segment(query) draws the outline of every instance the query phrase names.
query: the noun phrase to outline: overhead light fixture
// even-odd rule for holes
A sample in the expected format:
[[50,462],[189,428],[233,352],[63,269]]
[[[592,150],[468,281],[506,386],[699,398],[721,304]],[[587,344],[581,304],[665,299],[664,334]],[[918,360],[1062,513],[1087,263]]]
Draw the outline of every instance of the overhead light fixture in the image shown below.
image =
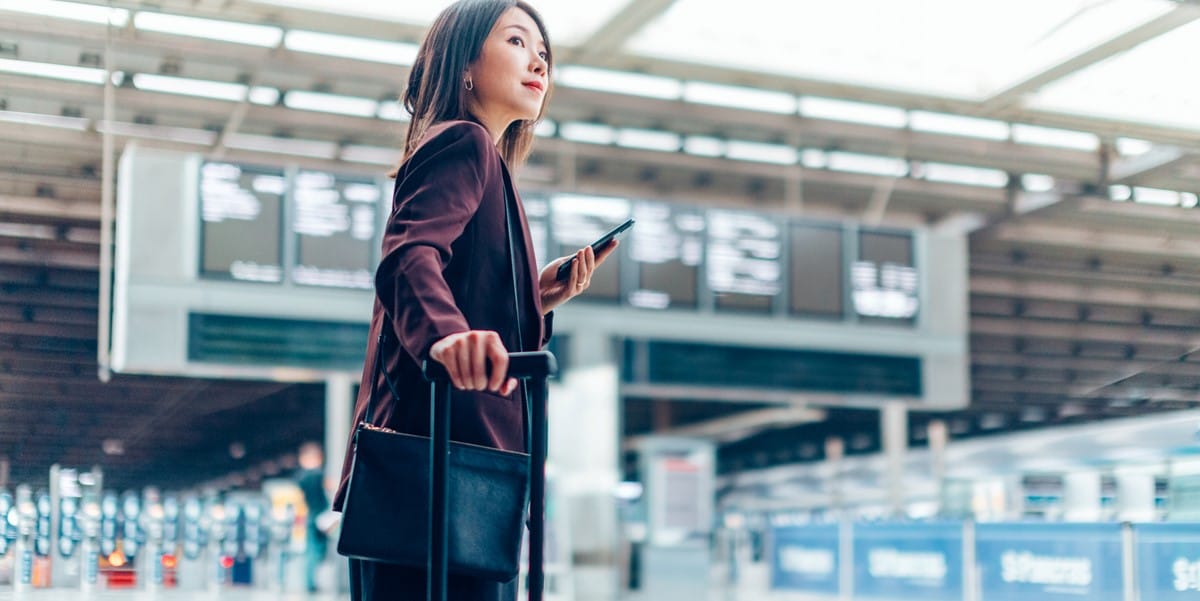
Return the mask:
[[800,161],[802,166],[809,169],[823,169],[829,167],[829,159],[828,155],[825,151],[817,149],[803,149],[800,154]]
[[728,141],[725,156],[730,159],[786,165],[796,164],[798,160],[798,153],[795,147],[777,144],[772,144],[744,141]]
[[112,25],[118,27],[126,26],[129,16],[129,11],[125,9],[111,8],[89,4],[51,0],[0,0],[0,11],[9,11],[105,25]]
[[1123,185],[1113,185],[1109,187],[1109,196],[1112,201],[1129,201],[1132,197],[1132,190],[1129,186]]
[[651,130],[631,128],[623,128],[618,131],[616,137],[616,145],[628,148],[667,152],[674,152],[679,150],[681,145],[681,136],[675,133]]
[[1149,204],[1164,206],[1179,206],[1181,202],[1181,197],[1180,193],[1176,191],[1145,187],[1135,187],[1133,195],[1135,202]]
[[291,109],[325,112],[358,117],[375,117],[379,109],[379,103],[372,99],[315,92],[301,91],[289,91],[284,96],[284,105]]
[[[4,72],[98,85],[104,85],[106,70],[98,68],[82,67],[67,65],[8,59],[0,59],[0,72]],[[118,86],[124,79],[124,73],[116,70],[113,74],[113,83]]]
[[237,83],[223,82],[141,73],[137,73],[132,76],[134,86],[142,90],[238,102],[242,101],[246,97],[247,86]]
[[1055,180],[1052,176],[1041,174],[1024,174],[1020,177],[1023,189],[1030,192],[1048,192],[1053,190],[1056,184]]
[[889,157],[835,151],[828,153],[828,168],[834,170],[890,177],[905,177],[908,173],[910,168],[906,160]]
[[573,88],[678,101],[682,94],[682,83],[675,79],[629,72],[617,71],[577,66],[564,66],[555,70],[555,81],[559,84]]
[[84,118],[13,111],[0,111],[0,122],[39,126],[80,131],[84,131],[88,128],[89,120]]
[[263,86],[255,86],[250,89],[249,99],[252,104],[271,106],[277,104],[281,94],[279,90],[275,88]]
[[616,136],[616,130],[608,125],[579,122],[570,122],[559,125],[559,136],[569,141],[593,144],[609,145],[615,142]]
[[1180,206],[1186,208],[1195,208],[1200,202],[1200,198],[1197,194],[1185,192],[1180,194]]
[[1036,126],[1018,123],[1012,125],[1012,138],[1015,143],[1055,147],[1086,151],[1093,151],[1099,148],[1100,141],[1098,136],[1091,133]]
[[794,114],[797,109],[797,101],[794,95],[783,92],[691,81],[683,84],[683,99],[687,102],[782,114]]
[[924,163],[922,167],[923,179],[929,181],[996,188],[1004,188],[1008,183],[1009,179],[1007,173],[1001,170],[939,163]]
[[724,154],[725,142],[717,138],[705,136],[688,136],[684,141],[684,152],[692,155],[706,157],[719,157]]
[[300,30],[291,30],[285,34],[283,41],[285,47],[295,51],[367,61],[406,66],[414,64],[419,48],[416,44],[404,43]]
[[278,27],[175,15],[153,12],[139,11],[134,17],[134,26],[140,30],[184,36],[195,37],[268,48],[278,47],[283,37],[283,30]]
[[339,158],[343,161],[385,166],[394,166],[399,164],[402,154],[400,150],[393,148],[359,145],[348,145],[343,147]]
[[548,119],[540,120],[535,127],[534,132],[535,136],[546,138],[553,137],[557,131],[557,124],[552,120]]
[[238,133],[233,133],[225,137],[224,143],[227,147],[236,149],[279,154],[328,159],[334,159],[338,153],[338,147],[336,143],[330,142]]
[[1144,154],[1153,149],[1154,145],[1153,143],[1145,140],[1121,137],[1116,139],[1115,146],[1118,153],[1123,156],[1136,156]]
[[378,118],[386,120],[406,122],[410,120],[411,116],[403,107],[400,102],[392,100],[380,102],[377,114]]
[[902,108],[810,96],[804,96],[799,101],[799,112],[804,117],[862,124],[897,129],[905,127],[908,123],[908,113]]
[[910,115],[909,122],[910,128],[915,131],[970,137],[1002,141],[1010,138],[1010,128],[1007,122],[923,111],[913,111]]

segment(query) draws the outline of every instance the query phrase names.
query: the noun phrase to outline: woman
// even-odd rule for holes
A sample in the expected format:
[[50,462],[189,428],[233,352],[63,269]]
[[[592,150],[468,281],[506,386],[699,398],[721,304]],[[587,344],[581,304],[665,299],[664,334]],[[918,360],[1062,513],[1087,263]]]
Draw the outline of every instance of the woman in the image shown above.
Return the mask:
[[[538,275],[526,219],[508,170],[526,158],[549,91],[552,54],[540,16],[524,2],[509,0],[462,0],[441,12],[421,46],[402,102],[412,115],[383,242],[383,257],[376,275],[376,296],[366,357],[376,357],[376,341],[382,331],[384,365],[402,399],[392,395],[382,377],[376,379],[367,360],[357,403],[355,424],[365,419],[365,405],[373,388],[379,400],[371,421],[402,432],[428,435],[429,413],[428,389],[419,368],[427,357],[445,365],[457,390],[452,408],[452,437],[456,440],[508,450],[523,450],[523,399],[517,396],[517,381],[507,377],[507,352],[540,349],[550,337],[553,309],[587,289],[593,272],[616,248],[615,242],[596,254],[589,247],[578,251],[568,279],[557,281],[555,271],[569,256],[553,261]],[[425,598],[426,572],[374,562],[351,560],[351,595],[358,600]],[[517,585],[450,576],[448,597],[457,601],[515,599]],[[340,512],[349,473],[349,452],[333,507]],[[514,215],[514,251],[510,261],[505,204]],[[488,361],[496,367],[489,375],[485,368]],[[513,301],[515,271],[517,301]]]

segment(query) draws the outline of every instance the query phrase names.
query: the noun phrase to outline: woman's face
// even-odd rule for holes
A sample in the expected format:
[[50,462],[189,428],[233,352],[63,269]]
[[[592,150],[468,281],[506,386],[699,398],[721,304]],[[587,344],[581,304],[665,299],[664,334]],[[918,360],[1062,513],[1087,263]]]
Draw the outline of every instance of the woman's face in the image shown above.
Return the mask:
[[488,126],[503,129],[516,120],[533,120],[540,114],[548,84],[548,48],[534,20],[522,9],[514,7],[505,11],[497,21],[483,45],[480,55],[468,70],[474,89],[468,93],[472,110]]

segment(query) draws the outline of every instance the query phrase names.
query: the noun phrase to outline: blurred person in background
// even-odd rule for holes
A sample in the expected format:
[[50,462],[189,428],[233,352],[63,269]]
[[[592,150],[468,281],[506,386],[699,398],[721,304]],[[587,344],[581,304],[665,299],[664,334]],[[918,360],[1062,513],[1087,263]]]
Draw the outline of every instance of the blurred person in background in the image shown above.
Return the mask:
[[307,507],[306,522],[305,576],[307,592],[313,593],[317,592],[316,571],[326,556],[329,527],[328,518],[329,503],[324,480],[324,454],[320,444],[313,442],[306,442],[300,448],[298,454],[299,469],[296,476],[297,484],[303,495]]
[[[592,272],[616,247],[615,242],[595,253],[590,247],[551,262],[539,274],[527,221],[510,173],[525,161],[545,108],[553,60],[550,43],[539,14],[527,3],[513,0],[459,0],[439,14],[418,51],[402,103],[411,116],[382,245],[382,259],[375,276],[375,300],[365,357],[380,359],[379,376],[372,360],[365,362],[354,423],[366,422],[405,433],[429,436],[429,384],[422,378],[421,363],[430,358],[445,365],[455,389],[450,431],[455,441],[524,452],[524,399],[516,380],[508,377],[508,352],[537,350],[549,342],[553,309],[589,288]],[[352,558],[350,562],[351,597],[356,600],[425,599],[427,570]],[[501,583],[452,574],[448,580],[448,597],[457,601],[488,601],[516,598],[516,581]],[[349,444],[334,508],[341,511],[354,451]],[[556,278],[557,267],[574,257],[568,278]],[[373,394],[378,401],[369,417],[365,407]]]

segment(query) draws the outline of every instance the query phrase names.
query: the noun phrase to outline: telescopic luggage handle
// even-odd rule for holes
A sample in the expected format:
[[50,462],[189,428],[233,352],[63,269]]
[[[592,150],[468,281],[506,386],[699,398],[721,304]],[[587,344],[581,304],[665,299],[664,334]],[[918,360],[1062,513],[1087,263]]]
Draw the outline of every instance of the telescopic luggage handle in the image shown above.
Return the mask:
[[[552,353],[544,351],[537,351],[533,352],[517,352],[509,354],[509,365],[508,376],[519,380],[544,379],[557,375],[557,363],[556,358]],[[438,361],[426,360],[423,365],[423,374],[426,380],[436,383],[449,381],[450,377],[444,365]]]
[[[529,381],[528,392],[533,406],[530,417],[531,449],[530,492],[528,601],[542,601],[544,584],[545,461],[547,452],[546,404],[547,400],[546,379],[557,373],[557,362],[553,353],[542,351],[509,353],[508,377]],[[431,457],[429,557],[427,591],[428,601],[447,601],[448,536],[448,522],[447,518],[449,435],[451,416],[451,388],[449,375],[443,364],[434,360],[425,360],[422,366],[423,375],[431,384]]]

